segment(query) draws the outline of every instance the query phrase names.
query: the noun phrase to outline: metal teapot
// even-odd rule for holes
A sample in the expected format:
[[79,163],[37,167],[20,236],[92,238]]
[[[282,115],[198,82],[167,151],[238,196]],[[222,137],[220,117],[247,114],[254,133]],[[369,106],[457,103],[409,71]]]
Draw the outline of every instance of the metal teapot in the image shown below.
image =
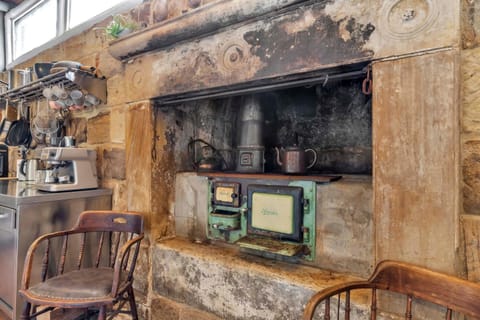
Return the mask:
[[[290,174],[298,174],[305,173],[306,169],[313,167],[317,160],[317,154],[315,150],[311,149],[303,149],[295,145],[293,146],[279,149],[275,146],[276,156],[276,161],[279,166],[281,166],[282,172]],[[313,155],[313,158],[310,164],[306,165],[305,154],[310,151]]]

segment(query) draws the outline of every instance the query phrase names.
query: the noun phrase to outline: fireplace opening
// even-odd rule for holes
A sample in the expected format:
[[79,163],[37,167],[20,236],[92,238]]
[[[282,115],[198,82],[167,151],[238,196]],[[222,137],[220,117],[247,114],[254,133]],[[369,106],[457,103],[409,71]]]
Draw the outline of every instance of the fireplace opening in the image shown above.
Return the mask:
[[[279,164],[277,155],[294,146],[299,150],[311,149],[315,152],[304,152],[306,174],[372,174],[372,129],[371,96],[362,93],[362,84],[364,79],[363,75],[345,79],[324,77],[321,82],[283,89],[218,98],[212,98],[165,104],[157,102],[156,112],[161,113],[157,118],[165,119],[167,142],[173,152],[176,171],[206,170],[211,171],[238,172],[240,162],[249,160],[241,155],[246,133],[254,141],[252,150],[264,157],[261,169],[255,167],[253,172],[276,173],[285,173],[285,167]],[[245,115],[250,118],[252,109],[245,111],[245,106],[253,103],[254,112],[260,112],[256,124],[248,123],[249,127],[245,128]],[[314,164],[307,169],[314,159]]]

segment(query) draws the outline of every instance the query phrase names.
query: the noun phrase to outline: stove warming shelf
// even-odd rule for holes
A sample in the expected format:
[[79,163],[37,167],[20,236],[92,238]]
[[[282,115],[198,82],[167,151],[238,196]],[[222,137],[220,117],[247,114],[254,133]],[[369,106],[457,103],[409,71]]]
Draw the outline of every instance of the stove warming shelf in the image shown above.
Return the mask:
[[301,180],[304,181],[313,181],[317,183],[327,183],[337,181],[343,178],[341,175],[290,175],[273,173],[251,174],[244,173],[216,172],[198,172],[198,176],[203,176],[211,178],[230,178],[241,179],[272,180],[295,181]]

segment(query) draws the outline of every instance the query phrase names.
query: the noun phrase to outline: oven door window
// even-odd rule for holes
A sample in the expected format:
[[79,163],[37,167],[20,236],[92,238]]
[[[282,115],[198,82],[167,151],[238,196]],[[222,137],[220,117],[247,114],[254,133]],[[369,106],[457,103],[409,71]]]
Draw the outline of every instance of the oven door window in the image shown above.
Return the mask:
[[250,185],[248,188],[248,207],[249,211],[248,218],[248,233],[261,235],[272,239],[289,240],[300,242],[302,241],[302,234],[301,230],[303,213],[302,210],[303,188],[299,187],[260,185]]
[[252,194],[251,227],[262,230],[286,234],[292,234],[294,226],[293,222],[294,218],[294,198],[290,195],[279,195],[259,192]]

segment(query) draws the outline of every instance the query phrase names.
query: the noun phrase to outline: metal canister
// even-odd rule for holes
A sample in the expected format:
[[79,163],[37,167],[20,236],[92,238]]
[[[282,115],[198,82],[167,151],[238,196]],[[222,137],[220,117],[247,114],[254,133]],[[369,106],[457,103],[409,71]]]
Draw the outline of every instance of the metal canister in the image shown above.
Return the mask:
[[255,173],[260,173],[264,172],[264,157],[263,134],[263,123],[264,119],[260,104],[258,100],[255,96],[251,95],[247,96],[241,110],[239,127],[240,129],[240,135],[239,144],[237,147],[237,158],[236,171],[240,172]]

